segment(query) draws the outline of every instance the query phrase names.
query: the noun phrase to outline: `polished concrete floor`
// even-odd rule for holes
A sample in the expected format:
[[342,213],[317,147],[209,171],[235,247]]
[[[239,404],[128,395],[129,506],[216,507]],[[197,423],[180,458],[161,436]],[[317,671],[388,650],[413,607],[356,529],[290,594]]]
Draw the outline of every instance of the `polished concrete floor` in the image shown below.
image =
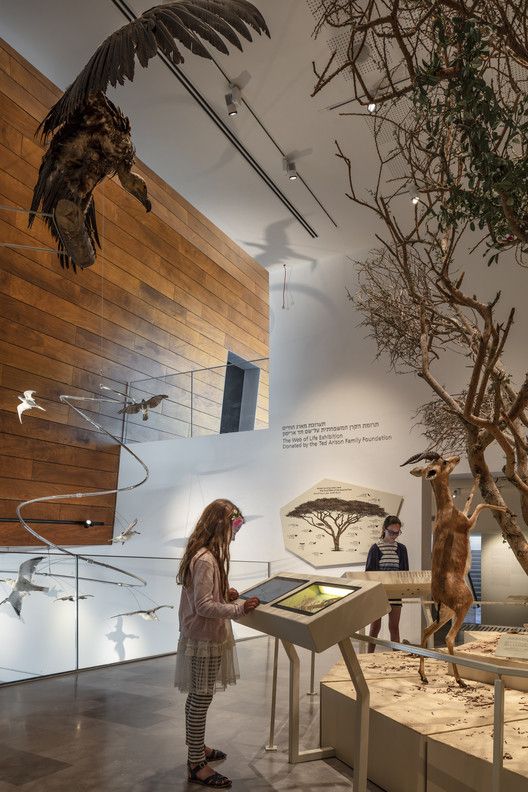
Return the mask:
[[[0,791],[45,792],[169,792],[199,789],[186,783],[186,748],[184,744],[184,696],[172,687],[175,659],[171,656],[0,688]],[[208,742],[229,753],[228,759],[216,767],[233,779],[233,789],[255,792],[274,790],[317,792],[353,789],[352,770],[336,759],[289,765],[287,759],[287,717],[288,671],[284,652],[280,654],[276,736],[277,752],[266,752],[264,748],[269,730],[270,689],[273,655],[273,640],[263,637],[237,644],[242,678],[237,685],[214,696],[208,720]],[[309,697],[309,655],[301,650],[301,714],[303,747],[315,747],[318,741],[319,713],[318,697]],[[337,660],[337,654],[329,652],[317,657],[317,674],[321,675]]]

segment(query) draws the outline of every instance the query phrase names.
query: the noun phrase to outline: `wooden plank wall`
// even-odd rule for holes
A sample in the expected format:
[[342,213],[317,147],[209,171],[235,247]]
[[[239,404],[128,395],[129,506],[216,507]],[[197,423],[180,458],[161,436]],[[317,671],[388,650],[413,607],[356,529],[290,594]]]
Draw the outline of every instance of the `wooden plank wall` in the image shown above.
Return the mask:
[[[136,169],[147,181],[153,209],[150,215],[113,180],[98,188],[96,199],[103,248],[94,267],[77,274],[61,269],[54,254],[23,248],[0,247],[0,517],[12,517],[18,501],[47,495],[114,488],[117,478],[119,447],[57,399],[60,394],[99,395],[101,382],[122,391],[126,383],[224,365],[228,349],[250,361],[268,356],[268,273],[146,166],[139,162]],[[36,127],[61,92],[8,45],[0,40],[0,205],[28,209],[43,150],[34,137]],[[140,383],[137,393],[168,393],[169,397],[147,422],[135,417],[128,421],[127,438],[138,441],[190,435],[191,406],[193,411],[193,435],[218,432],[224,372],[220,369],[194,376],[192,406],[189,374]],[[65,500],[31,506],[25,514],[43,519],[104,520],[104,528],[44,527],[44,534],[63,544],[106,544],[112,533],[115,496],[104,496],[84,501]],[[40,219],[29,233],[26,213],[0,210],[0,242],[49,248],[51,240]],[[118,405],[95,405],[92,414],[101,425],[119,436],[123,427]],[[16,414],[17,396],[27,389],[36,389],[39,402],[47,411],[26,413],[21,425]],[[30,544],[30,539],[16,522],[0,525],[0,546]],[[268,425],[268,367],[263,368],[258,406],[258,427]]]

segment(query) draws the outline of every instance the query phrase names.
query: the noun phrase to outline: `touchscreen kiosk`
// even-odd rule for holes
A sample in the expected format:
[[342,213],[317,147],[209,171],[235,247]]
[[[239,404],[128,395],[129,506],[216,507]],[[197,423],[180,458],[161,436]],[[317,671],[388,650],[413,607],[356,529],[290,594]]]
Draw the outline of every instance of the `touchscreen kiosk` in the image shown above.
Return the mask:
[[382,585],[375,581],[344,581],[338,578],[281,573],[242,593],[241,598],[256,596],[262,601],[258,608],[240,618],[239,622],[254,629],[282,639],[319,653],[348,637],[354,632],[389,612],[388,600]]

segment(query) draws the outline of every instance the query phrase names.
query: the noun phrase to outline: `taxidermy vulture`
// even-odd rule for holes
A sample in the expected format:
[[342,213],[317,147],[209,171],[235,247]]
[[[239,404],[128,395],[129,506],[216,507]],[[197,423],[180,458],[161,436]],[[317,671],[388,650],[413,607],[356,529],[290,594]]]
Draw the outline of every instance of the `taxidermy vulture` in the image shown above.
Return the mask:
[[251,42],[250,28],[259,33],[269,34],[264,18],[248,0],[177,0],[150,9],[108,37],[96,51],[80,74],[51,109],[38,128],[46,142],[52,136],[42,161],[31,207],[29,226],[33,223],[35,212],[46,212],[45,221],[58,245],[58,254],[62,266],[87,267],[95,263],[95,245],[100,246],[97,230],[93,189],[107,177],[117,175],[125,189],[140,201],[148,212],[151,206],[144,180],[132,171],[135,153],[131,138],[130,121],[105,95],[109,83],[114,87],[134,78],[135,58],[143,68],[159,51],[177,66],[184,61],[179,45],[204,58],[212,58],[201,39],[222,53],[229,54],[225,41],[242,50],[240,36]]

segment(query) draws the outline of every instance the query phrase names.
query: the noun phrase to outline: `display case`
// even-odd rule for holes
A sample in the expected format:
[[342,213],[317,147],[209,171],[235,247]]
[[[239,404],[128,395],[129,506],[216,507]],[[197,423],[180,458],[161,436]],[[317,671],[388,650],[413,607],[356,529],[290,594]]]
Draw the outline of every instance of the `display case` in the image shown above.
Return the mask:
[[344,573],[342,577],[348,581],[376,581],[382,583],[389,598],[412,598],[429,599],[431,592],[431,570],[393,571],[383,571],[370,571],[366,572],[362,571],[352,571]]

